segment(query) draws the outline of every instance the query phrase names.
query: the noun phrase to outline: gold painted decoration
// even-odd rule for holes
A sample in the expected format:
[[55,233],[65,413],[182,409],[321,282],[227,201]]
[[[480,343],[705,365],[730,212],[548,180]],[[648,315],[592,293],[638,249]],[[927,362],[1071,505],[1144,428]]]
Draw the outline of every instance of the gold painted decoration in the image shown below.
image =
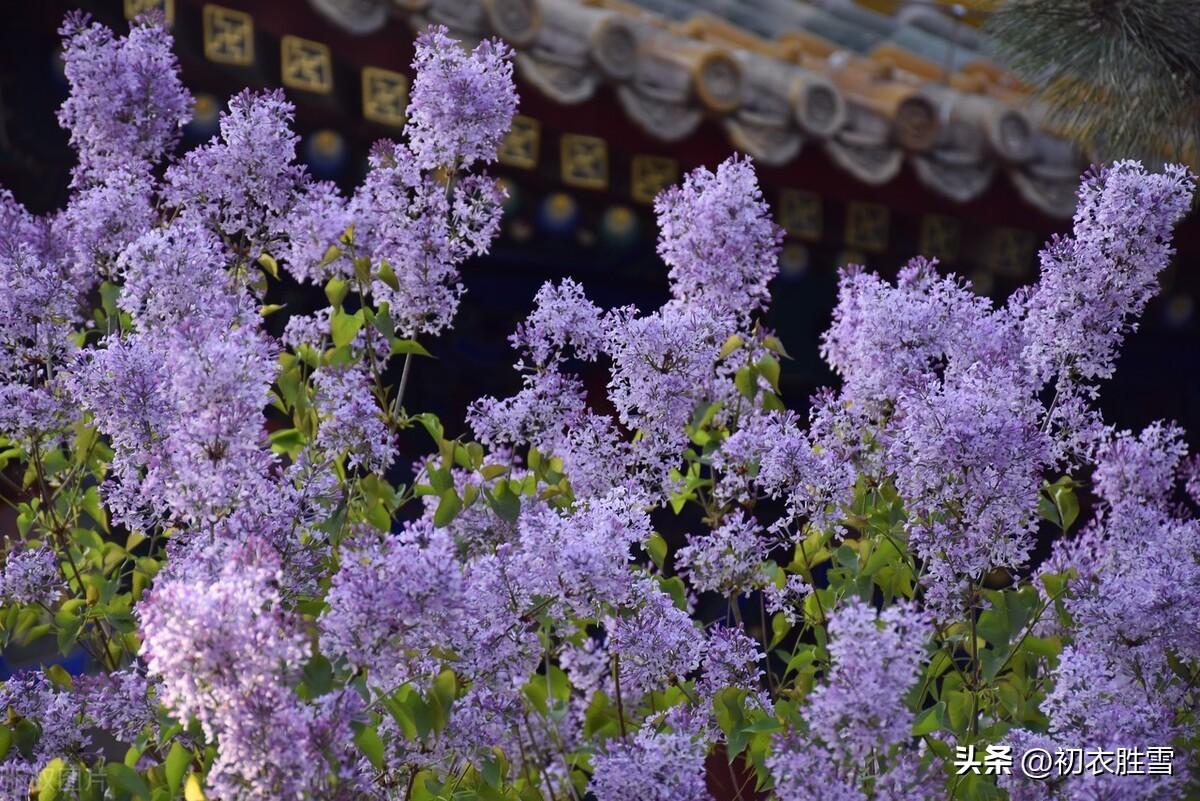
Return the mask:
[[406,113],[409,85],[407,76],[401,73],[375,67],[365,67],[362,71],[362,93],[363,115],[367,120],[384,125],[398,127],[403,126],[406,120]]
[[605,189],[608,185],[608,158],[607,145],[604,139],[580,134],[563,134],[561,141],[561,163],[562,181],[569,186],[591,189]]
[[1002,227],[994,230],[990,236],[988,249],[985,255],[985,264],[993,274],[1017,279],[1023,278],[1031,272],[1034,264],[1037,245],[1035,236],[1031,231]]
[[679,175],[679,166],[677,160],[667,157],[648,155],[635,155],[632,160],[631,169],[631,196],[636,202],[651,203],[661,191],[677,182]]
[[824,228],[823,206],[821,196],[813,192],[791,189],[783,189],[780,194],[777,206],[777,222],[790,236],[807,241],[819,241],[823,238]]
[[872,253],[880,253],[887,251],[888,243],[890,214],[888,208],[880,204],[859,202],[850,202],[847,208],[845,231],[845,244],[850,248]]
[[498,152],[498,160],[504,165],[526,169],[532,169],[537,166],[539,157],[541,126],[538,120],[524,115],[514,115],[510,129],[502,142]]
[[283,84],[290,88],[322,94],[328,94],[333,88],[332,62],[329,48],[322,43],[285,34],[281,40],[281,76]]
[[960,253],[961,227],[959,221],[955,218],[943,215],[929,214],[922,217],[920,239],[920,252],[927,257],[935,258],[942,262],[954,262]]
[[124,10],[124,15],[127,20],[133,20],[149,12],[160,11],[169,27],[174,23],[175,8],[174,0],[124,0],[123,6]]
[[206,4],[203,8],[203,30],[204,52],[207,59],[214,62],[239,66],[248,66],[254,62],[254,27],[252,17],[247,13],[212,4]]

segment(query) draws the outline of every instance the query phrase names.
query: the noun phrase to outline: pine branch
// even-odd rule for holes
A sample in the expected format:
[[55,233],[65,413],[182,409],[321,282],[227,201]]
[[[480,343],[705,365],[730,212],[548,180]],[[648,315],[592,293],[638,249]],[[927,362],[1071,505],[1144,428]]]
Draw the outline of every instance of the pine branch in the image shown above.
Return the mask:
[[1000,58],[1032,85],[1051,108],[1053,120],[1094,159],[1139,158],[1152,162],[1173,159],[1196,163],[1200,147],[1200,4],[1193,0],[1014,0],[1001,7],[986,26],[998,46]]

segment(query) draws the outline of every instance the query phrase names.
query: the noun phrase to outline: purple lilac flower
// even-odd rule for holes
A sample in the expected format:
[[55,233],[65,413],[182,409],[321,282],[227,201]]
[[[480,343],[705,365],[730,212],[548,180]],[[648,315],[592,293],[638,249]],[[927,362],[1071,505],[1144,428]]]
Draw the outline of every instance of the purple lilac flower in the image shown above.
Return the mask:
[[0,598],[9,603],[24,604],[36,604],[51,607],[65,594],[66,588],[55,551],[48,547],[33,548],[19,548],[10,552],[0,572]]
[[343,550],[340,570],[334,575],[326,600],[328,607],[320,619],[321,651],[333,659],[344,660],[349,666],[366,669],[369,684],[380,691],[390,692],[406,681],[422,681],[436,676],[441,664],[434,654],[463,617],[465,588],[462,569],[455,556],[455,545],[444,530],[415,524],[400,534],[382,537],[366,533]]
[[737,512],[729,517],[707,535],[689,535],[686,546],[676,552],[676,566],[681,574],[687,576],[695,590],[716,592],[728,596],[748,591],[761,585],[767,578],[763,568],[769,549],[760,524],[744,512]]
[[812,592],[812,588],[802,577],[793,574],[786,577],[784,585],[780,587],[774,584],[768,584],[763,591],[763,595],[766,611],[771,614],[783,614],[789,625],[795,625],[799,619],[799,613],[806,598]]
[[[389,147],[380,144],[372,151],[370,171],[351,202],[356,251],[376,265],[388,264],[395,277],[394,282],[376,278],[369,289],[377,303],[387,303],[397,330],[405,336],[439,333],[451,324],[463,291],[457,267],[469,256],[476,255],[497,231],[492,218],[498,219],[501,210],[499,194],[484,192],[484,185],[476,181],[457,183],[450,191],[431,174],[421,172],[410,150],[402,144]],[[454,211],[465,202],[472,212],[461,218]]]
[[303,168],[294,164],[297,137],[290,128],[295,109],[280,90],[256,93],[246,90],[232,98],[220,119],[220,136],[188,153],[166,172],[163,198],[167,203],[197,218],[229,241],[239,259],[248,263],[286,234],[284,220],[308,178]]
[[1093,481],[1096,493],[1111,504],[1135,501],[1158,507],[1165,506],[1174,486],[1181,464],[1187,456],[1187,447],[1183,440],[1184,432],[1178,426],[1157,422],[1147,426],[1136,438],[1129,430],[1116,433],[1109,441],[1101,446],[1097,455]]
[[54,221],[64,243],[70,250],[70,269],[79,288],[90,288],[102,278],[116,278],[116,259],[128,245],[155,225],[156,221],[152,200],[153,182],[147,166],[138,164],[114,168],[104,174],[102,179],[75,190],[65,208]]
[[417,38],[412,66],[416,74],[412,88],[405,132],[420,167],[425,170],[439,167],[468,168],[476,161],[491,162],[510,125],[518,100],[512,77],[512,51],[500,40],[483,40],[469,53],[450,37],[445,26],[432,26]]
[[346,258],[330,253],[354,221],[348,203],[331,181],[312,182],[298,197],[281,224],[287,232],[287,241],[276,251],[285,264],[289,274],[299,281],[321,285],[331,277],[345,277],[350,273]]
[[279,589],[280,567],[271,550],[248,545],[234,552],[215,576],[197,569],[158,582],[136,607],[143,635],[142,655],[150,676],[159,680],[162,704],[182,719],[196,717],[210,738],[227,726],[229,716],[237,712],[229,705],[251,703],[256,696],[269,699],[307,659],[310,648],[296,622],[284,608]]
[[764,496],[786,501],[790,519],[803,518],[819,526],[829,525],[841,515],[841,508],[851,501],[856,477],[853,464],[833,447],[814,447],[809,435],[800,430],[797,418],[790,412],[770,412],[751,415],[743,420],[739,429],[730,436],[713,456],[713,467],[721,473],[716,490],[718,497],[746,502]]
[[766,698],[766,694],[762,692],[761,681],[763,675],[762,662],[765,657],[758,642],[746,634],[740,627],[716,626],[709,631],[701,666],[701,674],[696,688],[706,706],[711,704],[711,699],[723,688],[735,687]]
[[831,614],[828,626],[830,640],[829,651],[833,664],[824,681],[813,691],[804,714],[812,734],[864,766],[873,750],[890,748],[908,740],[914,715],[904,704],[904,696],[919,676],[925,647],[931,628],[925,615],[912,605],[903,603],[887,607],[881,613],[856,598],[845,602]]
[[873,798],[901,801],[933,801],[944,796],[944,786],[936,766],[923,770],[921,750],[909,742],[914,714],[906,707],[904,697],[920,675],[925,645],[931,629],[927,616],[908,602],[888,607],[881,613],[858,599],[850,599],[834,610],[829,619],[830,653],[833,664],[822,683],[814,690],[803,713],[807,730],[782,737],[767,763],[776,781],[776,791],[781,801],[816,801],[823,798],[867,800],[866,785],[875,788]]
[[602,311],[587,298],[581,285],[570,278],[564,278],[556,285],[548,281],[539,288],[534,300],[534,309],[518,327],[510,339],[514,347],[522,353],[521,365],[542,368],[557,364],[571,356],[586,361],[593,361],[605,348],[605,334]]
[[979,362],[962,371],[947,369],[944,380],[928,379],[899,398],[887,458],[909,515],[906,526],[913,551],[928,564],[927,604],[946,620],[957,616],[965,604],[958,587],[965,578],[977,579],[995,567],[1017,568],[1025,563],[1032,544],[1036,507],[1042,472],[1050,460],[1049,442],[1038,426],[1039,406],[1005,368]]
[[935,262],[917,258],[901,270],[894,288],[877,275],[852,266],[840,272],[838,298],[831,326],[822,336],[822,356],[843,379],[842,394],[846,401],[863,406],[871,412],[903,395],[913,384],[934,375],[949,360],[969,365],[1015,337],[1004,332],[1000,321],[991,317],[988,300],[977,295],[959,278],[938,276]]
[[1085,382],[1111,377],[1118,348],[1157,289],[1157,277],[1175,252],[1170,243],[1172,229],[1190,207],[1196,179],[1184,166],[1168,165],[1161,174],[1148,173],[1138,162],[1124,161],[1086,174],[1080,188],[1073,235],[1053,240],[1041,253],[1042,276],[1033,291],[1024,301],[1025,358],[1034,374],[1042,381],[1069,374]]
[[545,507],[540,507],[523,514],[518,523],[520,553],[517,562],[524,573],[522,583],[534,594],[557,600],[554,612],[562,617],[598,618],[607,607],[619,606],[628,601],[633,581],[630,565],[633,547],[646,541],[651,531],[650,519],[645,512],[629,504],[626,494],[615,492],[583,506],[567,516]]
[[372,391],[371,381],[365,370],[352,368],[343,369],[327,368],[315,373],[316,395],[315,404],[322,421],[317,433],[316,445],[332,455],[348,454],[349,468],[363,467],[369,471],[382,473],[390,466],[397,452],[393,434],[389,431]]
[[620,422],[628,428],[640,430],[644,436],[637,446],[650,464],[671,464],[686,442],[685,427],[697,405],[713,396],[712,387],[716,379],[715,366],[722,341],[723,325],[704,308],[676,305],[665,307],[657,312],[639,317],[629,307],[609,312],[607,321],[608,335],[607,350],[612,360],[608,390],[608,398],[616,408]]
[[81,286],[71,272],[46,220],[34,217],[5,190],[0,190],[0,431],[27,442],[36,439],[52,439],[69,421],[71,412],[66,403],[58,375],[74,352],[73,326],[81,320]]
[[225,269],[231,258],[217,235],[194,217],[184,217],[166,226],[149,229],[123,250],[115,265],[124,283],[117,304],[132,316],[140,331],[170,330],[185,319],[205,318],[215,327],[229,327],[237,317],[250,317],[247,298],[240,295],[238,287]]
[[142,670],[135,664],[110,674],[95,674],[76,677],[74,681],[75,690],[80,697],[85,716],[92,725],[111,734],[123,743],[130,743],[150,724],[156,720],[158,707],[151,690],[152,685]]
[[702,655],[703,643],[689,614],[676,606],[670,595],[658,589],[653,581],[647,579],[636,589],[642,600],[640,607],[629,616],[619,618],[609,624],[609,647],[618,658],[621,690],[630,703],[648,691],[659,688],[677,678],[682,679],[698,667]]
[[768,282],[776,275],[778,255],[784,233],[771,219],[750,160],[733,156],[719,165],[715,174],[702,167],[686,175],[682,184],[665,190],[654,200],[659,226],[658,252],[669,267],[672,295],[678,300],[697,306],[708,307],[720,316],[733,315],[744,321],[756,310],[765,309],[769,301]]
[[172,37],[160,20],[143,19],[134,22],[127,37],[115,37],[110,29],[81,14],[70,14],[59,32],[64,38],[63,61],[71,92],[59,111],[59,123],[69,131],[71,143],[80,157],[74,176],[76,186],[106,179],[110,173],[124,168],[153,166],[172,150],[180,136],[183,124],[190,119],[192,98],[180,81],[178,62],[172,51]]
[[35,776],[50,759],[61,758],[67,759],[90,756],[91,740],[85,729],[85,723],[78,698],[72,693],[51,683],[44,673],[29,671],[12,676],[0,685],[0,714],[28,719],[38,725],[40,733],[31,756],[27,760],[17,747],[10,748],[3,761]]
[[705,783],[706,743],[689,731],[659,731],[648,724],[632,736],[630,743],[610,741],[604,750],[593,757],[593,774],[588,788],[598,801],[712,801]]
[[156,520],[176,518],[191,522],[209,519],[229,509],[265,477],[274,459],[265,446],[262,412],[277,367],[271,345],[262,332],[247,326],[213,330],[212,322],[192,317],[160,335],[134,334],[124,339],[110,338],[106,348],[89,352],[75,367],[71,385],[76,400],[95,415],[100,429],[114,440],[113,475],[105,486],[105,498],[115,519],[139,529]]

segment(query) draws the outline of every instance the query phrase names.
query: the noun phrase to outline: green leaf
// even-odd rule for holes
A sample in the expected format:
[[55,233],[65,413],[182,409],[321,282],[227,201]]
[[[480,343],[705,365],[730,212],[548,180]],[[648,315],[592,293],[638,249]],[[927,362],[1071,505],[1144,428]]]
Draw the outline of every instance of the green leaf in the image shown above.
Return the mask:
[[729,336],[723,345],[719,354],[719,358],[723,360],[744,345],[744,340],[737,333]]
[[462,502],[454,489],[450,488],[441,493],[439,504],[435,512],[433,520],[435,527],[445,527],[454,519],[462,508]]
[[764,376],[775,391],[779,393],[780,364],[773,356],[765,355],[759,359],[757,365],[758,371]]
[[177,796],[182,784],[183,778],[192,758],[191,752],[178,741],[174,741],[164,763],[164,773],[173,798]]
[[392,355],[410,354],[430,358],[434,358],[431,353],[416,340],[410,339],[392,338],[390,342],[391,350]]
[[752,400],[757,391],[756,376],[756,372],[752,366],[744,366],[735,373],[735,385],[739,392],[745,397]]
[[362,308],[353,314],[347,314],[339,308],[333,314],[331,320],[331,332],[333,341],[336,347],[349,345],[364,325],[365,319]]
[[307,439],[302,432],[294,428],[287,428],[271,432],[268,437],[273,453],[285,454],[292,458],[302,450]]
[[305,666],[302,673],[304,683],[314,698],[324,695],[332,691],[333,687],[333,669],[328,659],[320,654],[316,654]]
[[427,431],[435,443],[440,443],[444,436],[444,429],[438,417],[432,413],[426,412],[413,416],[413,419],[420,423]]
[[682,610],[686,611],[687,607],[687,597],[685,585],[679,577],[666,578],[660,577],[659,582],[661,589],[671,596],[676,607]]
[[374,724],[360,728],[354,737],[354,742],[359,750],[377,770],[383,770],[385,763],[385,750],[384,745]]
[[485,495],[488,505],[500,518],[509,522],[515,522],[520,515],[520,500],[509,487],[507,482],[500,482],[494,489]]
[[664,538],[657,532],[652,532],[645,544],[645,547],[653,562],[659,570],[663,570],[663,564],[668,551],[668,546]]
[[349,285],[345,280],[337,278],[332,278],[325,286],[325,294],[330,303],[335,309],[339,309],[348,293],[349,289]]
[[185,788],[185,801],[206,801],[206,797],[203,791],[203,787],[200,777],[195,773],[190,773],[186,781]]
[[393,269],[387,260],[382,260],[377,273],[379,279],[389,286],[392,290],[399,290],[399,285],[397,277]]
[[143,777],[132,769],[122,763],[109,763],[105,768],[105,776],[109,786],[121,790],[145,801],[150,801],[150,790]]
[[921,712],[914,721],[912,731],[912,736],[919,736],[927,734],[937,730],[939,717],[944,714],[944,702],[939,702],[937,706],[930,707]]
[[775,614],[772,618],[771,626],[772,628],[772,637],[767,650],[774,649],[784,639],[791,630],[792,627],[784,614],[781,612]]
[[53,664],[45,669],[47,676],[52,682],[60,687],[69,691],[73,689],[73,680],[70,674],[59,664]]
[[264,252],[258,257],[257,261],[267,273],[277,280],[279,279],[280,273],[278,265],[275,259],[269,254]]
[[37,797],[38,801],[54,801],[59,797],[66,768],[64,761],[60,758],[56,758],[47,763],[40,773],[37,781],[39,793]]

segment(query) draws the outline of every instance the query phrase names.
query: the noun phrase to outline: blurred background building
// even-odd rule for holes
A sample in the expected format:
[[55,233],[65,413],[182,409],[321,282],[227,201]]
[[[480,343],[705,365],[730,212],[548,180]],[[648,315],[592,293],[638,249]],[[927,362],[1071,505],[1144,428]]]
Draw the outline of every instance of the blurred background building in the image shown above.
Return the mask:
[[[508,394],[518,385],[506,339],[542,281],[568,274],[578,277],[600,304],[654,306],[666,297],[665,270],[655,255],[654,195],[696,165],[713,166],[735,150],[753,156],[768,200],[787,234],[770,320],[795,358],[783,370],[784,397],[796,408],[832,377],[817,356],[817,342],[833,305],[837,266],[854,261],[891,275],[912,254],[930,254],[996,300],[1036,276],[1038,247],[1052,232],[1068,230],[1084,156],[1055,126],[1031,89],[1003,67],[982,27],[993,4],[843,0],[224,0],[46,0],[8,4],[0,36],[0,181],[36,212],[50,211],[63,203],[72,157],[53,114],[65,95],[56,31],[65,12],[78,6],[115,28],[151,9],[166,14],[196,107],[184,147],[212,137],[227,97],[244,87],[283,86],[296,106],[301,158],[315,175],[350,189],[362,178],[371,142],[398,135],[404,123],[414,33],[437,22],[465,41],[499,35],[516,49],[521,108],[496,169],[510,192],[503,233],[491,256],[471,262],[463,275],[468,291],[454,332],[429,345],[439,359],[420,362],[411,391],[413,407],[437,410],[455,431],[467,402],[485,393]],[[1135,427],[1162,416],[1200,427],[1200,363],[1195,314],[1200,227],[1193,218],[1179,231],[1180,254],[1106,391],[1105,409],[1116,423]],[[284,300],[300,311],[319,301],[292,287]]]

